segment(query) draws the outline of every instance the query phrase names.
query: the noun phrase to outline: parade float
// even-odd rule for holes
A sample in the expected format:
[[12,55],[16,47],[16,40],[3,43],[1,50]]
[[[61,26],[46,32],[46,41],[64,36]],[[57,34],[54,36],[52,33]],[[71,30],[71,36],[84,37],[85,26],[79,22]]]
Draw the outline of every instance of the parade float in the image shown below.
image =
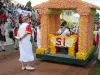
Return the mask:
[[[96,48],[93,44],[93,38],[94,22],[94,18],[96,11],[96,9],[100,9],[100,8],[96,6],[86,2],[84,2],[80,0],[48,0],[48,1],[41,4],[37,5],[32,8],[37,9],[38,9],[41,16],[41,48],[38,48],[36,51],[36,57],[40,59],[45,60],[53,61],[63,63],[68,63],[80,65],[85,65],[88,61],[91,56],[96,49]],[[63,10],[76,10],[80,15],[79,33],[78,37],[77,35],[63,36],[59,36],[55,35],[57,31],[60,27],[60,15],[62,11]],[[57,47],[68,47],[68,52],[64,53],[57,53],[56,48]]]

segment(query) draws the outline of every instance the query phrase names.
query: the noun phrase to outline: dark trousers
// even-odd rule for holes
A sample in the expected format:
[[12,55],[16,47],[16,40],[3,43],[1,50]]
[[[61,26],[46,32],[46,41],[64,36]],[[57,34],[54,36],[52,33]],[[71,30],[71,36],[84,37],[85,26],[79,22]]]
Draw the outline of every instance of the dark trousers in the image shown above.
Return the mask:
[[9,34],[9,38],[11,38],[15,44],[15,39],[13,33],[13,31],[10,31]]
[[56,47],[56,52],[59,53],[68,53],[68,48],[66,47]]

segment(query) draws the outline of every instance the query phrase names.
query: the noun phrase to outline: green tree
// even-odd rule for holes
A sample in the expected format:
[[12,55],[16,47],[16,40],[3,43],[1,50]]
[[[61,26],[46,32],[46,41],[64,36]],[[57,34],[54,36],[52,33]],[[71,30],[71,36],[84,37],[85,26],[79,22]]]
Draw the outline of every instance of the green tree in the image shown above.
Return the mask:
[[100,18],[99,17],[99,13],[97,12],[95,16],[95,23],[98,22]]
[[29,1],[26,3],[26,7],[30,9],[32,8],[31,3],[31,1]]
[[[95,15],[94,26],[94,31],[96,26],[97,27],[98,27],[100,18],[99,19],[100,14],[97,12]],[[97,30],[97,29],[96,28],[96,30]]]

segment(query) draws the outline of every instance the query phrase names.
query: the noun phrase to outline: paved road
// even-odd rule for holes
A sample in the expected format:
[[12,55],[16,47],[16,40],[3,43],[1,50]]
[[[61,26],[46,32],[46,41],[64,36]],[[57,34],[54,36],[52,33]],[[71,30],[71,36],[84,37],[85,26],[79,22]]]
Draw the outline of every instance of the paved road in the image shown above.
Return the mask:
[[35,64],[36,70],[32,71],[26,71],[28,70],[22,71],[21,69],[21,65],[19,61],[18,63],[19,53],[20,52],[17,52],[13,54],[9,56],[7,56],[9,57],[5,59],[0,62],[0,75],[88,75],[88,73],[90,69],[91,66],[89,65],[88,67],[84,67],[69,65],[59,64],[50,62],[46,62],[37,60],[35,60]]
[[[26,71],[28,70],[22,71],[21,68],[21,64],[18,60],[19,56],[19,51],[14,50],[12,46],[6,46],[7,52],[0,52],[0,75],[88,75],[89,71],[95,62],[95,60],[93,59],[89,62],[88,66],[84,67],[72,65],[66,64],[67,65],[61,64],[59,64],[51,62],[40,61],[36,59],[35,60],[35,64],[36,70],[34,71]],[[34,48],[34,53],[35,51],[35,46]]]

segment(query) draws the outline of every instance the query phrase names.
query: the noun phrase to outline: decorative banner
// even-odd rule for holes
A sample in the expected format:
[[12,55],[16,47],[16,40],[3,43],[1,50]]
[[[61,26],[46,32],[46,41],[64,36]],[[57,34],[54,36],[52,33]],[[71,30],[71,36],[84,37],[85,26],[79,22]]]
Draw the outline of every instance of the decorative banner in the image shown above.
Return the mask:
[[69,37],[65,36],[67,37],[52,37],[51,40],[54,45],[54,46],[61,47],[72,47],[73,44],[76,39],[76,37]]
[[29,13],[29,15],[33,14],[29,11],[21,10],[22,9],[17,9],[17,11],[18,13],[24,15],[22,16],[27,16]]
[[68,47],[72,47],[72,46],[74,42],[75,38],[70,38],[66,39],[66,46]]

